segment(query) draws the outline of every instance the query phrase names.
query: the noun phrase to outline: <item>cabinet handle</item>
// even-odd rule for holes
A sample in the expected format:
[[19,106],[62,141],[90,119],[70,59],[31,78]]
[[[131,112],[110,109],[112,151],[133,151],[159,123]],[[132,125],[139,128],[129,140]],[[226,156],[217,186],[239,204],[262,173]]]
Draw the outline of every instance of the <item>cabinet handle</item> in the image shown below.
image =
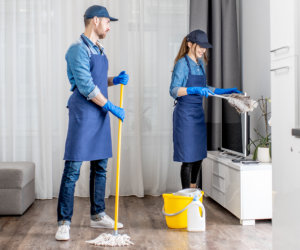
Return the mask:
[[284,70],[284,69],[288,71],[289,69],[289,67],[287,66],[283,67],[281,67],[272,69],[269,71],[275,72],[280,70]]
[[223,177],[218,174],[214,172],[213,171],[213,175],[220,178],[224,180],[224,177]]
[[272,53],[277,52],[277,51],[285,49],[289,50],[289,46],[282,46],[284,47],[280,47],[276,49],[269,51]]
[[213,184],[212,187],[218,191],[224,194],[226,193],[220,189]]

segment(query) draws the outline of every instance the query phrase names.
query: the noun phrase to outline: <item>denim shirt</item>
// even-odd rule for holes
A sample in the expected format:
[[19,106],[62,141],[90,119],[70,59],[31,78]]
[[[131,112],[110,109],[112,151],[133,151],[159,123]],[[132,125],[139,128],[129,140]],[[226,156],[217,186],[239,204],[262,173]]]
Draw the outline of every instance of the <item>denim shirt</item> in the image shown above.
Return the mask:
[[[175,65],[173,70],[171,82],[169,91],[171,96],[175,99],[178,97],[177,92],[178,94],[178,89],[181,87],[186,87],[189,71],[188,65],[184,57],[180,59],[179,59]],[[187,56],[191,69],[191,74],[194,75],[204,75],[205,73],[204,65],[202,60],[200,59],[198,60],[198,64],[192,60],[189,56]],[[207,87],[213,91],[216,89],[207,85]]]
[[91,48],[91,52],[83,41],[81,37],[79,39],[76,43],[72,44],[68,50],[65,56],[67,63],[67,73],[71,86],[71,92],[77,87],[80,93],[84,96],[89,100],[96,96],[100,93],[100,89],[94,84],[90,68],[90,60],[91,54],[103,54],[103,47],[97,42],[101,47],[101,52],[99,47],[95,45],[92,41],[83,34]]

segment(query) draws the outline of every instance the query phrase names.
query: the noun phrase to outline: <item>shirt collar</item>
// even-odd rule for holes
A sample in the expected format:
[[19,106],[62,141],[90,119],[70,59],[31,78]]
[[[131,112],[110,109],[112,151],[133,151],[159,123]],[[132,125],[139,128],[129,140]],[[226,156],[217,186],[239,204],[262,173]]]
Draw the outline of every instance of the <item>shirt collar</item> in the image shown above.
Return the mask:
[[82,34],[86,40],[89,46],[93,47],[97,47],[88,37],[83,34]]
[[88,43],[89,46],[93,47],[97,52],[97,50],[99,51],[100,49],[101,54],[103,53],[104,49],[103,45],[100,43],[100,39],[97,40],[96,45],[86,36],[83,34],[82,34]]
[[98,39],[97,42],[97,44],[101,51],[105,50],[104,49],[104,46],[100,43],[100,39]]
[[189,59],[190,64],[192,64],[192,66],[197,66],[195,65],[200,66],[203,64],[203,63],[201,58],[198,59],[198,64],[194,61],[187,55],[188,61]]

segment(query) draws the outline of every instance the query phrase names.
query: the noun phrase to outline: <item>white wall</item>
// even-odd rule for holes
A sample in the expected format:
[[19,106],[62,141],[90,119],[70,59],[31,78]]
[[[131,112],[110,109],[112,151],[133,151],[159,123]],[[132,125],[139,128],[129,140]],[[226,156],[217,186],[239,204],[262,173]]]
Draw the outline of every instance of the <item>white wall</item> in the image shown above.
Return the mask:
[[[270,0],[237,0],[237,6],[239,6],[239,38],[241,49],[242,82],[243,91],[250,95],[252,99],[257,99],[262,96],[267,97],[271,97],[270,86]],[[263,131],[264,124],[262,119],[258,121],[260,114],[259,108],[250,114],[251,118],[251,139],[256,138],[256,134],[252,129],[258,127],[259,131]]]

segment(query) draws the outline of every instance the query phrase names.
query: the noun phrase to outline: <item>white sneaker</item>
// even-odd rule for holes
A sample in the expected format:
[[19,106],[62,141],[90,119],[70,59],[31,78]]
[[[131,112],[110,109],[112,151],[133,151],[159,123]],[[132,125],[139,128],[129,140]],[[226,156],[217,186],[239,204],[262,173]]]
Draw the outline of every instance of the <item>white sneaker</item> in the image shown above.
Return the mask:
[[[114,227],[114,220],[107,215],[104,215],[101,219],[97,220],[91,220],[90,223],[90,227],[95,228],[104,228],[113,229]],[[119,228],[123,228],[123,224],[122,223],[118,223],[117,226]]]
[[61,241],[66,241],[70,239],[69,230],[70,230],[70,226],[68,225],[60,225],[58,228],[58,229],[55,236],[56,240]]

